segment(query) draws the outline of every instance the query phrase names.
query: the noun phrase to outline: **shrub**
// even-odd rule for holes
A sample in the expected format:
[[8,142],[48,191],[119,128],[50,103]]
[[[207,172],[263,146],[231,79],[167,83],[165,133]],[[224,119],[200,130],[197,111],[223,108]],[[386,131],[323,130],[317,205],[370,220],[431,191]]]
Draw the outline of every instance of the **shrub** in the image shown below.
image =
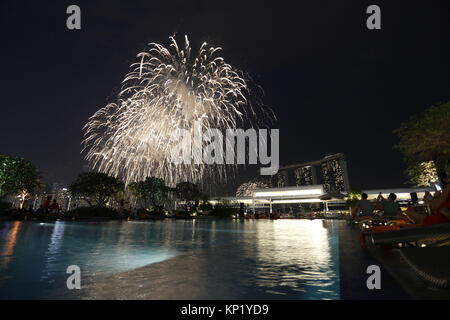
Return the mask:
[[213,205],[209,202],[205,202],[200,204],[199,209],[203,211],[211,211],[213,209]]
[[102,207],[79,207],[69,212],[68,215],[77,218],[92,218],[96,217],[101,218],[111,218],[118,217],[118,212],[115,210],[110,208]]
[[167,210],[162,206],[155,206],[151,208],[152,209],[148,211],[149,214],[157,216],[165,216],[167,212]]
[[191,218],[192,216],[191,217],[191,212],[176,210],[175,211],[174,209],[173,214],[176,218]]
[[238,210],[235,208],[220,206],[215,206],[213,210],[208,214],[212,216],[227,218],[238,214]]
[[29,214],[30,213],[26,210],[24,209],[9,209],[8,211],[7,209],[6,215],[9,219],[14,220],[24,220]]
[[27,210],[23,209],[12,208],[12,207],[11,203],[5,202],[0,202],[0,216],[6,217],[7,219],[14,220],[24,220],[28,215],[29,217],[29,213]]
[[10,210],[12,205],[11,204],[11,203],[0,201],[0,215],[7,215],[9,210]]

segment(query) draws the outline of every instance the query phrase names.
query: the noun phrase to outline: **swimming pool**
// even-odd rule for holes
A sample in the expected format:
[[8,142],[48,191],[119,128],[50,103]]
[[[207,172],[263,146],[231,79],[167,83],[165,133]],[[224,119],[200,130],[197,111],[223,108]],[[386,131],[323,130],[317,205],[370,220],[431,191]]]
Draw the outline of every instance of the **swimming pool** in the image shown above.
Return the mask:
[[[75,222],[58,221],[51,223],[27,222],[4,222],[0,224],[0,299],[42,299],[53,297],[64,299],[74,297],[73,292],[66,288],[67,266],[74,265],[80,266],[82,287],[90,290],[79,290],[75,298],[111,298],[106,289],[99,290],[103,295],[93,294],[97,285],[119,279],[129,287],[127,298],[158,298],[181,299],[185,298],[248,299],[340,299],[338,221],[328,220],[269,220],[249,221],[227,220],[204,220],[176,221],[166,220],[154,222],[129,221]],[[116,285],[111,284],[110,291],[118,290]]]

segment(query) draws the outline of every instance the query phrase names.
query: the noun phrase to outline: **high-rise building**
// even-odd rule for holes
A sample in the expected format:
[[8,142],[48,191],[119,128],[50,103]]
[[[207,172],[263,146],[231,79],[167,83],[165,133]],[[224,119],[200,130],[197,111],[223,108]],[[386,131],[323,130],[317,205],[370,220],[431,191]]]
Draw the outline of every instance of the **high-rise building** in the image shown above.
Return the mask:
[[346,163],[344,154],[338,153],[339,154],[327,155],[322,159],[305,163],[291,165],[280,168],[278,173],[275,176],[272,185],[277,187],[298,186],[321,184],[323,184],[325,192],[329,192],[330,190],[341,191],[345,191],[349,189],[349,183]]
[[317,179],[315,169],[313,166],[307,165],[308,166],[303,166],[298,168],[294,170],[295,178],[295,185],[298,186],[307,185],[311,185],[316,184]]
[[282,172],[278,172],[277,176],[277,180],[276,184],[278,188],[281,188],[289,185],[289,183],[288,176],[286,171]]

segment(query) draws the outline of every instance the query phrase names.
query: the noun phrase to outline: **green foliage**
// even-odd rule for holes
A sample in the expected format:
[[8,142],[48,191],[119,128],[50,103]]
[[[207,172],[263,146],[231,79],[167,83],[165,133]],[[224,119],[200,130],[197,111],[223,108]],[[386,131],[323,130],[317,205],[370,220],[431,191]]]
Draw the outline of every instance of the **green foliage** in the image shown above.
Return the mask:
[[15,158],[4,155],[0,155],[0,199],[8,195],[13,195],[21,193],[32,193],[38,185],[38,173],[36,169],[30,161],[20,158]]
[[108,174],[93,172],[86,172],[80,174],[74,183],[69,188],[69,190],[73,196],[79,197],[83,197],[90,206],[104,207],[106,205],[107,201],[113,198],[124,189],[124,184],[116,178],[106,175]]
[[202,202],[199,207],[200,210],[205,211],[211,211],[213,209],[213,205],[208,201],[202,201]]
[[201,193],[200,198],[200,199],[204,204],[209,203],[209,196],[207,194],[203,193]]
[[399,128],[394,131],[398,136],[399,142],[397,146],[403,154],[406,161],[409,166],[417,164],[422,162],[433,161],[436,167],[437,173],[441,180],[447,177],[449,169],[450,151],[450,102],[445,103],[437,106],[431,106],[421,113],[412,117],[407,121],[401,124]]
[[0,214],[6,216],[8,220],[24,220],[30,217],[30,213],[27,210],[23,209],[19,209],[11,208],[6,211]]
[[178,199],[184,201],[196,201],[201,200],[204,196],[200,190],[199,189],[197,185],[189,182],[180,182],[182,183],[178,183],[174,191]]
[[346,205],[350,207],[354,206],[357,202],[357,201],[361,200],[361,196],[362,194],[361,190],[357,189],[352,189],[348,191],[346,198]]
[[178,200],[183,201],[184,203],[185,210],[187,210],[187,208],[190,202],[197,202],[201,200],[205,201],[209,200],[207,196],[201,192],[197,185],[189,182],[182,182],[177,184],[175,189],[173,191]]
[[220,205],[216,205],[213,210],[209,213],[210,216],[214,216],[219,217],[228,218],[238,214],[238,210],[236,208],[228,207]]
[[431,186],[434,184],[439,182],[439,178],[433,161],[425,162],[411,165],[407,168],[406,173],[410,180],[407,182],[419,187]]
[[165,181],[163,179],[152,177],[146,178],[146,180],[130,184],[130,189],[134,196],[140,199],[144,200],[145,203],[150,205],[154,207],[162,207],[167,200],[168,194],[170,189],[165,185]]

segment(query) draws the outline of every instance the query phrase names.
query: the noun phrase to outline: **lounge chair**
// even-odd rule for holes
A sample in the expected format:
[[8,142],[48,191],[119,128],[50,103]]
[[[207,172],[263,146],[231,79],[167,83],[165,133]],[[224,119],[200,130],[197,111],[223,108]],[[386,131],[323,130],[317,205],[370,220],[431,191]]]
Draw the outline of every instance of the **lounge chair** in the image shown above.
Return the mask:
[[450,223],[448,224],[439,224],[425,227],[407,228],[385,232],[374,232],[370,234],[371,242],[375,245],[402,245],[398,250],[401,257],[418,276],[430,283],[435,287],[450,288]]
[[392,231],[397,231],[406,228],[422,227],[418,224],[414,224],[407,220],[397,218],[395,219],[384,219],[376,217],[375,218],[367,217],[367,219],[361,219],[358,221],[360,228],[361,226],[360,241],[362,247],[366,248],[366,237],[378,233],[384,233]]
[[448,239],[450,239],[450,224],[437,224],[439,225],[425,226],[427,227],[418,226],[414,228],[402,228],[397,230],[384,232],[374,232],[370,233],[371,241],[374,245],[393,245],[401,243],[404,244],[415,244],[416,246],[427,245],[432,245],[445,244]]

